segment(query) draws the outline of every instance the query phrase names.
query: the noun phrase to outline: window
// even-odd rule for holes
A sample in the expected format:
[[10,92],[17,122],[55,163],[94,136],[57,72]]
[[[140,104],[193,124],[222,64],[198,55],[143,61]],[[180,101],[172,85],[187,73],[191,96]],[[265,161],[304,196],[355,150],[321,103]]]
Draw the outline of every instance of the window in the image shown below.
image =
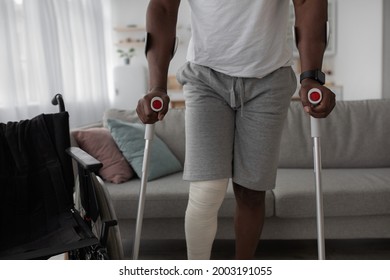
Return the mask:
[[107,67],[106,54],[106,39],[105,35],[110,23],[103,15],[103,0],[32,1],[22,0],[0,0],[0,16],[2,23],[0,27],[0,90],[0,115],[2,120],[17,120],[30,118],[43,112],[50,112],[58,110],[51,105],[51,98],[58,93],[63,94],[69,113],[74,121],[74,126],[92,122],[100,119],[108,103]]

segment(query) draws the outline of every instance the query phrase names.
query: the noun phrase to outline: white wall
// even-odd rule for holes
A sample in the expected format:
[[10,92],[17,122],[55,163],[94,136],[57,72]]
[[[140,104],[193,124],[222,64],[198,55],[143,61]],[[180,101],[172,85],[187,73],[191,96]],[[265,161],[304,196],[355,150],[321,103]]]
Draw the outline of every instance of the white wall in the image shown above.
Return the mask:
[[[382,76],[383,14],[382,10],[383,4],[383,0],[336,0],[337,27],[336,34],[336,53],[334,57],[327,58],[325,62],[327,68],[329,64],[332,69],[333,75],[330,79],[337,85],[343,86],[343,100],[375,99],[382,97]],[[137,24],[141,26],[145,26],[145,14],[148,0],[111,0],[112,4],[113,26],[122,26],[133,23]],[[172,62],[169,70],[170,74],[175,74],[177,70],[184,62],[189,36],[188,30],[190,18],[190,14],[187,1],[182,0],[178,22],[178,35],[182,38],[182,42],[179,46],[178,52]],[[140,63],[146,66],[146,61],[143,55],[143,50],[140,49],[134,63]],[[113,54],[117,64],[122,62]]]
[[337,39],[336,54],[334,58],[334,79],[335,83],[343,86],[343,92],[344,100],[367,99],[376,99],[382,97],[382,48],[383,42],[382,38],[383,30],[383,14],[382,10],[383,0],[337,0]]

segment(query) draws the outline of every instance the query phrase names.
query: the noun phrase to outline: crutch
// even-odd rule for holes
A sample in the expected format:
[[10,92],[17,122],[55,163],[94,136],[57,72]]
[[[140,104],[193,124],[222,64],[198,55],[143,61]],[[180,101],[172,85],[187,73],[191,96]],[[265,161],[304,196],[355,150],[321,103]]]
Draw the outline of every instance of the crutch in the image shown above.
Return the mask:
[[[141,184],[139,196],[138,208],[136,222],[136,228],[134,238],[133,250],[133,254],[132,259],[137,260],[138,258],[140,243],[141,234],[143,217],[146,191],[147,186],[148,172],[149,159],[150,155],[151,143],[153,139],[154,135],[154,131],[155,125],[153,124],[146,124],[145,129],[145,143],[143,163],[142,169]],[[163,106],[163,100],[159,97],[154,97],[151,101],[151,107],[153,111],[158,112],[162,110]]]
[[[324,219],[323,204],[321,172],[322,171],[321,158],[320,133],[319,118],[310,117],[311,123],[311,136],[313,139],[313,148],[314,170],[315,174],[316,196],[316,205],[317,227],[318,260],[325,260],[325,249],[324,226]],[[316,88],[312,88],[308,93],[308,98],[310,103],[314,106],[321,102],[322,98],[322,92]]]

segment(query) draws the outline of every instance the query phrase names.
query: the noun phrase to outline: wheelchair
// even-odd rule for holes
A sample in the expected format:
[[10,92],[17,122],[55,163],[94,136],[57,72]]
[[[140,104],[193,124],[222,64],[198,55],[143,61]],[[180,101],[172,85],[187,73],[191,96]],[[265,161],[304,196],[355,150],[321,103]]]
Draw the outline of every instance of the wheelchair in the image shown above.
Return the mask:
[[68,259],[89,259],[93,260],[122,259],[123,255],[120,235],[115,213],[111,204],[109,194],[105,188],[104,182],[96,175],[103,164],[79,148],[70,147],[69,115],[65,108],[64,102],[61,94],[56,94],[51,103],[59,106],[59,112],[52,114],[41,114],[29,120],[24,120],[17,122],[0,123],[0,259],[16,260],[21,259],[47,259],[63,253]]

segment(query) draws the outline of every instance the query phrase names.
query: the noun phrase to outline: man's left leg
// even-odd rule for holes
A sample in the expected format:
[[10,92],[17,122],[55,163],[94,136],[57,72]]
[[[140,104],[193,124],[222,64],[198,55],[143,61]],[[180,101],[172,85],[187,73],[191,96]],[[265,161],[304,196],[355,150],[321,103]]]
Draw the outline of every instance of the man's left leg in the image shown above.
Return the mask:
[[263,226],[265,214],[265,191],[254,191],[233,182],[233,187],[235,195],[236,201],[235,223],[236,245],[236,259],[253,259],[259,241]]

